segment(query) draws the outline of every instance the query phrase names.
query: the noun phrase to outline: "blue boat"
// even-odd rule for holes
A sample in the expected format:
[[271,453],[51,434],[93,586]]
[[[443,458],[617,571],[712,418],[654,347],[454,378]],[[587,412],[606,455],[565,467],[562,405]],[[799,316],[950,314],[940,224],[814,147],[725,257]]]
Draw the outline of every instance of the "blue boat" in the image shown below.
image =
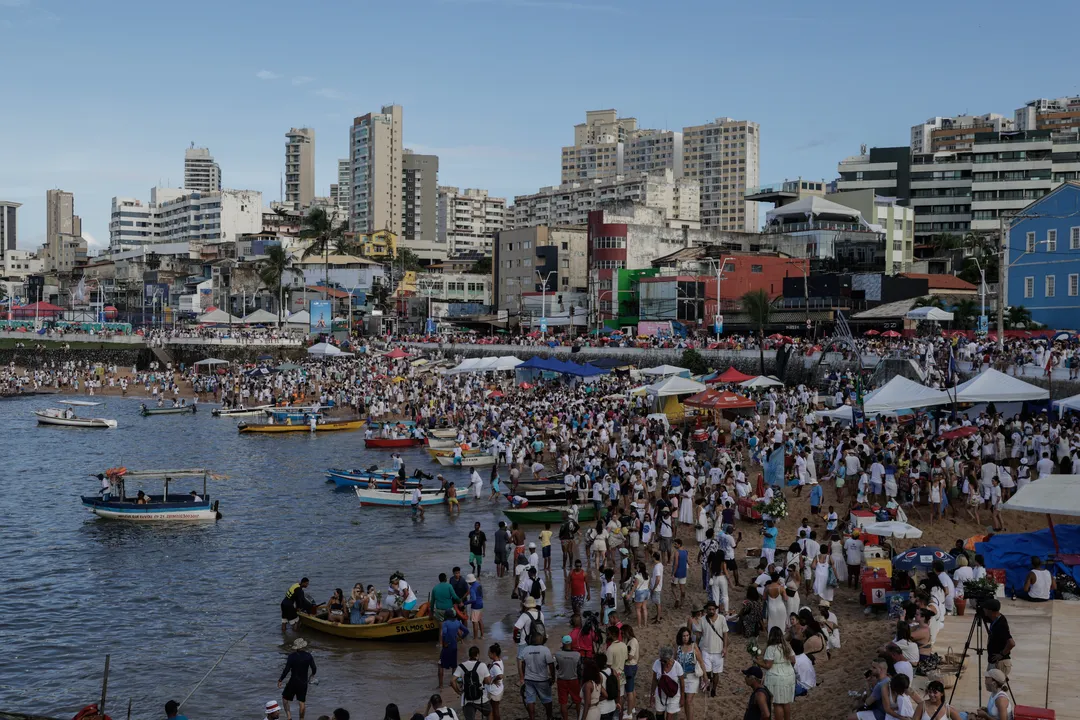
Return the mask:
[[[407,508],[411,506],[411,491],[394,493],[380,490],[370,490],[357,487],[354,490],[362,506],[402,507]],[[423,494],[419,504],[423,506],[446,504],[446,498],[444,492],[436,491]],[[469,495],[465,493],[458,496],[459,501],[469,500]]]
[[[105,472],[110,481],[110,494],[81,497],[82,505],[99,517],[106,519],[134,521],[214,521],[221,518],[216,500],[212,502],[207,492],[208,471],[201,469],[166,470],[158,471],[129,471],[119,468]],[[142,484],[137,481],[150,479],[164,482],[164,492],[160,495],[128,496],[126,487],[128,483]],[[203,479],[202,497],[181,491],[170,493],[170,484],[178,479]]]

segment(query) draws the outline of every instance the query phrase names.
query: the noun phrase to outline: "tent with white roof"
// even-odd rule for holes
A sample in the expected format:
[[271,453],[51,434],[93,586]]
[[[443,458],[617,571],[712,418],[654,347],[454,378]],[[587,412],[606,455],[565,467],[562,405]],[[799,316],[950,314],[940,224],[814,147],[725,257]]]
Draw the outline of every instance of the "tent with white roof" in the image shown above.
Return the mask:
[[641,374],[662,377],[683,375],[688,376],[690,371],[688,369],[666,364],[651,368],[642,369]]
[[498,357],[470,358],[465,360],[457,366],[448,370],[446,374],[453,374],[496,371],[508,371],[516,369],[524,361],[512,356],[502,356]]
[[656,397],[667,397],[688,394],[695,394],[703,391],[707,389],[706,385],[690,379],[676,376],[669,376],[645,388],[646,394]]
[[975,377],[956,387],[956,398],[958,402],[993,402],[997,403],[1047,400],[1049,396],[1048,390],[1029,383],[991,368],[988,368]]
[[927,387],[901,376],[897,375],[884,385],[865,397],[863,403],[863,409],[868,414],[886,413],[902,409],[912,409],[950,404],[954,401],[948,393]]
[[220,309],[215,309],[198,317],[196,322],[200,324],[241,324],[242,320]]
[[278,316],[261,308],[254,311],[243,318],[242,322],[246,324],[262,324],[277,323],[279,319]]
[[954,317],[953,313],[931,306],[925,306],[912,309],[906,313],[905,318],[910,320],[947,321],[952,321]]

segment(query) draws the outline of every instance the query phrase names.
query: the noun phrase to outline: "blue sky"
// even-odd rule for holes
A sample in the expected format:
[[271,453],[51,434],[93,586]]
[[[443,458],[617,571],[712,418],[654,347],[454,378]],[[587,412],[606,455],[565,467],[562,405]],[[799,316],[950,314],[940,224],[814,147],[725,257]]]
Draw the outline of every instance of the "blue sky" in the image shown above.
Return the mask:
[[182,3],[69,0],[0,0],[0,199],[20,201],[20,248],[43,242],[45,190],[56,187],[72,191],[86,231],[98,246],[107,245],[110,202],[114,195],[148,198],[151,185],[181,185],[183,152],[190,142],[212,149],[227,187],[262,190],[266,203],[278,197],[285,131],[304,124],[316,129],[316,194],[325,195],[336,178],[336,159],[346,155],[351,118],[394,102],[403,105],[405,145],[440,156],[440,184],[485,188],[507,198],[559,182],[559,147],[572,143],[574,124],[583,121],[585,110],[613,107],[647,127],[683,128],[725,115],[761,124],[761,178],[764,183],[794,176],[833,179],[837,162],[861,145],[906,145],[910,126],[934,115],[995,112],[1007,114],[1030,99],[1080,94],[1074,37],[1080,16],[1077,0],[1045,0],[1034,5],[996,0],[892,3],[837,1],[827,3],[609,0],[398,0],[391,2],[192,0]]

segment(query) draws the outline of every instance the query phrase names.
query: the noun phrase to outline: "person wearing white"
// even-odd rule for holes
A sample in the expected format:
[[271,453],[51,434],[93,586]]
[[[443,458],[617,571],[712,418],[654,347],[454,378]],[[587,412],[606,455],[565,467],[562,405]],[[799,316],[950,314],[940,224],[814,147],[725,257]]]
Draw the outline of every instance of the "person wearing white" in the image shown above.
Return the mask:
[[1034,556],[1031,560],[1032,568],[1025,581],[1024,590],[1028,600],[1038,602],[1050,600],[1056,587],[1056,582],[1051,572],[1042,567],[1041,559]]
[[[655,661],[652,667],[653,677],[653,691],[654,709],[656,713],[665,713],[672,716],[678,716],[680,712],[681,684],[680,680],[684,672],[682,665],[674,660],[674,650],[670,647],[661,647],[659,654],[659,659]],[[660,679],[663,675],[674,681],[676,689],[673,694],[669,695],[660,690]]]
[[472,487],[475,499],[480,499],[483,481],[475,466],[470,476],[470,483]]

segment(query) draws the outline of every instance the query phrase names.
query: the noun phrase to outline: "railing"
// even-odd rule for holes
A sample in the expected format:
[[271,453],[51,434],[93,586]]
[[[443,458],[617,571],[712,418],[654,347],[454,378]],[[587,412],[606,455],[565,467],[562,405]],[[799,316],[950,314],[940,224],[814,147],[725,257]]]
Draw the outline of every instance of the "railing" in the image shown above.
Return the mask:
[[763,231],[766,234],[778,234],[817,230],[836,231],[849,231],[872,232],[869,227],[856,223],[813,221],[815,222],[788,223],[766,226]]

